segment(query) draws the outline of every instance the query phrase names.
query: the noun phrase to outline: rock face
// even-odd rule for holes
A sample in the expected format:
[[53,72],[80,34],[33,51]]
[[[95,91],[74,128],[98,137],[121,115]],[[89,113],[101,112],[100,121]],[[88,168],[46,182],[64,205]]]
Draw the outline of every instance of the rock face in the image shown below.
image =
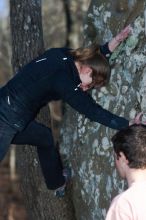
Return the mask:
[[[123,116],[129,120],[133,118],[136,114],[142,110],[146,111],[146,45],[145,41],[146,29],[146,18],[145,1],[138,1],[134,0],[124,1],[111,1],[103,0],[96,1],[92,0],[89,8],[84,26],[85,40],[86,44],[92,43],[93,41],[97,41],[101,44],[108,41],[126,25],[130,22],[133,29],[131,36],[120,45],[113,54],[110,60],[112,67],[112,73],[110,83],[106,88],[102,88],[100,92],[93,90],[92,93],[93,98],[102,106],[115,114]],[[105,218],[106,212],[113,197],[125,188],[124,182],[119,179],[114,166],[113,151],[110,140],[115,131],[106,127],[102,126],[98,123],[92,122],[80,115],[76,113],[69,107],[67,107],[64,123],[62,129],[62,153],[66,155],[71,164],[74,176],[73,179],[73,198],[77,220],[104,220]]]

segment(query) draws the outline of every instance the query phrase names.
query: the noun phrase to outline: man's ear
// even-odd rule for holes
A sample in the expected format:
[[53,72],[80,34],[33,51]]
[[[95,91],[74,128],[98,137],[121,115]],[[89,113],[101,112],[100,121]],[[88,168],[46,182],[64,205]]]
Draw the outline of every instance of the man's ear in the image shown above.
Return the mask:
[[119,156],[118,158],[123,162],[127,164],[129,163],[129,162],[126,157],[124,153],[122,151],[121,153],[120,151]]

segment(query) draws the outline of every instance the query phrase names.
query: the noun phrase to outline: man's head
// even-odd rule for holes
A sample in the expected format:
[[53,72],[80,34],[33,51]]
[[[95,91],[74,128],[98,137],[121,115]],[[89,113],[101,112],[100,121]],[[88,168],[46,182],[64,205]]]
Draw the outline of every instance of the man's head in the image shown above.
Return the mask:
[[117,161],[123,157],[125,157],[125,163],[127,163],[129,168],[140,169],[146,169],[146,126],[142,125],[133,125],[129,127],[118,132],[114,135],[112,139],[114,150],[116,155],[116,159]]

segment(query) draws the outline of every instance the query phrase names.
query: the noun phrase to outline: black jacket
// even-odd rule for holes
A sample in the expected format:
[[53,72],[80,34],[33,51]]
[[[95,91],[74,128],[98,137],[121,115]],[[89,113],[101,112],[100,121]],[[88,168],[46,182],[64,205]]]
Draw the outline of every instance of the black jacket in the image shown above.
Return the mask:
[[[57,100],[61,99],[66,102],[76,110],[80,113],[84,115],[91,120],[97,122],[114,129],[120,129],[128,126],[129,122],[125,119],[117,116],[104,109],[94,101],[90,95],[86,92],[84,92],[77,86],[81,83],[79,75],[72,56],[69,53],[69,49],[63,48],[55,48],[48,50],[43,54],[26,65],[0,90],[0,119],[4,121],[13,127],[20,131],[32,120],[33,120],[41,107],[45,105],[49,102],[53,100]],[[110,55],[107,44],[101,47],[101,52],[106,56]]]

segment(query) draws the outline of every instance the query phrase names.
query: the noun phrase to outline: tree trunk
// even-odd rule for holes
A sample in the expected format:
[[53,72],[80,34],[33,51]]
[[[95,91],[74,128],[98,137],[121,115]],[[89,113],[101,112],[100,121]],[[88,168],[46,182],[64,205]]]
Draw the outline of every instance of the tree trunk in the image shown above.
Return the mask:
[[[84,26],[85,40],[86,44],[89,44],[97,40],[101,44],[108,41],[126,25],[130,22],[133,28],[132,34],[126,41],[121,44],[113,54],[110,60],[112,67],[112,74],[110,82],[106,88],[102,88],[100,92],[93,90],[92,93],[93,98],[102,106],[115,114],[123,116],[128,119],[134,118],[135,114],[143,109],[146,110],[146,45],[145,41],[146,27],[146,11],[144,11],[145,5],[146,4],[144,0],[121,1],[103,0],[96,1],[92,0],[86,17],[86,21]],[[99,125],[98,123],[92,122],[80,115],[76,113],[69,106],[65,116],[65,120],[61,131],[62,135],[62,152],[68,159],[71,163],[74,175],[73,182],[73,200],[75,208],[77,220],[104,220],[108,208],[113,197],[119,192],[124,189],[125,185],[123,181],[119,180],[114,164],[113,151],[110,140],[115,131],[106,127]]]
[[[28,146],[22,147],[24,148],[19,147],[18,152],[17,159],[19,173],[21,177],[21,188],[25,199],[25,203],[27,207],[29,219],[42,220],[75,220],[73,213],[73,209],[69,193],[64,199],[55,199],[53,191],[48,191],[44,182],[41,172],[36,152],[34,147]],[[25,64],[38,55],[44,51],[43,36],[42,26],[41,9],[41,0],[36,1],[32,0],[10,0],[10,20],[11,24],[12,46],[12,62],[13,68],[15,72]],[[48,112],[48,108],[44,108],[41,113],[39,119],[44,122],[48,125],[47,121],[49,122]]]

